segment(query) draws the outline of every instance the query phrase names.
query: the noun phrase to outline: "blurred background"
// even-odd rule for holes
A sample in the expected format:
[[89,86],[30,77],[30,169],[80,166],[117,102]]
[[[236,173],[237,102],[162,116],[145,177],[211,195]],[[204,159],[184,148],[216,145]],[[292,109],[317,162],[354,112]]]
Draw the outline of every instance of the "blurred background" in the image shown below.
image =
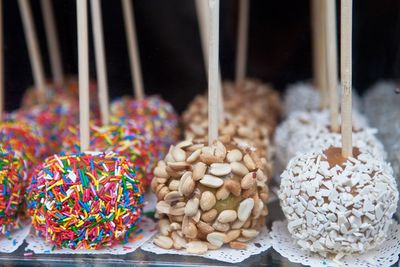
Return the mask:
[[[174,105],[180,113],[195,95],[203,92],[207,86],[194,0],[134,0],[135,16],[145,89],[147,94],[159,94]],[[288,84],[298,81],[311,79],[312,72],[310,10],[310,0],[287,1],[250,0],[250,16],[247,73],[249,77],[258,78],[273,85],[277,90],[284,91]],[[353,29],[353,84],[360,94],[379,79],[400,79],[400,0],[354,0]],[[23,92],[33,84],[32,74],[17,1],[13,0],[4,0],[5,68],[5,92],[6,110],[18,109]],[[108,75],[111,99],[126,94],[133,94],[122,13],[120,0],[103,0],[102,4]],[[62,52],[63,64],[65,72],[72,75],[77,75],[76,5],[74,0],[59,0],[53,1]],[[234,79],[238,0],[221,0],[220,29],[220,59],[222,79]],[[33,11],[47,77],[50,78],[50,67],[39,0],[29,0]],[[96,80],[93,48],[93,40],[91,35],[90,71],[92,79]]]

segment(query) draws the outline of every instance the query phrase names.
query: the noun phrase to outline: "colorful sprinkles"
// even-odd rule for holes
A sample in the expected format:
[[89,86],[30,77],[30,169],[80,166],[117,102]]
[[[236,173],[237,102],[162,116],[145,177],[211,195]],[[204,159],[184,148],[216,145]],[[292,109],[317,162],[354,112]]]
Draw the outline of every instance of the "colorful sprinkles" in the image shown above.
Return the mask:
[[178,125],[178,116],[171,105],[158,96],[150,96],[140,101],[127,97],[120,98],[112,102],[111,107],[111,121],[115,123],[131,123],[132,120],[143,127],[144,131],[143,133],[148,139],[157,144],[158,149],[157,154],[157,158],[160,159],[164,157],[171,145],[177,142],[180,136]]
[[[152,172],[158,159],[157,156],[157,143],[151,141],[143,136],[144,130],[135,123],[126,124],[112,125],[102,127],[91,125],[91,131],[90,150],[108,152],[113,151],[130,159],[132,166],[136,170],[138,179],[142,180],[145,187],[149,185],[153,176]],[[69,133],[64,137],[63,151],[65,154],[72,153],[80,153],[79,138],[79,130],[75,127],[69,127]]]
[[9,237],[11,231],[17,227],[18,210],[19,210],[22,200],[24,182],[26,179],[26,165],[24,160],[13,153],[0,148],[0,236],[5,235],[3,236]]
[[142,182],[138,179],[136,170],[130,167],[132,163],[127,159],[112,152],[104,153],[87,153],[53,156],[46,159],[42,165],[34,171],[31,183],[27,191],[28,211],[38,235],[42,237],[48,242],[58,247],[77,249],[99,249],[106,246],[112,246],[120,242],[128,242],[130,234],[136,227],[142,216],[143,196],[144,192]]

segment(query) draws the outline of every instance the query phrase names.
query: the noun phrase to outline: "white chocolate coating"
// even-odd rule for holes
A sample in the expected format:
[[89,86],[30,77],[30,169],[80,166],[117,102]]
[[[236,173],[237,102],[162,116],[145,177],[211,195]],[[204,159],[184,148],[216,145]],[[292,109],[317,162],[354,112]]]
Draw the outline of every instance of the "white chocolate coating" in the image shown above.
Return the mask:
[[356,159],[350,158],[341,166],[337,165],[331,168],[323,151],[319,150],[300,155],[291,160],[281,176],[281,185],[279,193],[279,197],[283,211],[288,221],[288,229],[298,245],[306,250],[318,253],[326,257],[328,254],[343,255],[357,253],[362,253],[382,243],[386,238],[386,234],[397,206],[398,194],[395,180],[392,175],[392,168],[383,161],[377,160],[367,153],[361,153]]

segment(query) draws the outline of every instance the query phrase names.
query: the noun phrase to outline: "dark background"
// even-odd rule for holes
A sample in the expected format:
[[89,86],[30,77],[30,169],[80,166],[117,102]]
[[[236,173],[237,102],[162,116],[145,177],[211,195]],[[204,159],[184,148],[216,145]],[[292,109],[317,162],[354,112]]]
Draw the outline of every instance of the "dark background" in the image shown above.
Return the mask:
[[[178,111],[182,111],[195,94],[203,92],[207,84],[204,70],[194,0],[135,0],[135,13],[146,94],[160,94],[174,105]],[[300,80],[310,79],[312,73],[309,0],[287,1],[251,0],[247,76],[259,78],[272,83],[278,90],[284,90],[287,84]],[[353,35],[353,84],[361,92],[379,79],[400,78],[399,38],[400,34],[400,0],[354,0]],[[33,82],[17,0],[4,0],[6,109],[11,110],[17,108],[24,90]],[[132,92],[126,42],[120,0],[103,0],[102,2],[110,94],[111,98]],[[74,0],[53,0],[55,10],[65,72],[71,74],[77,74],[76,6]],[[233,79],[234,73],[237,15],[237,0],[221,0],[220,51],[221,68],[223,79]],[[50,78],[50,69],[39,0],[30,1],[33,10],[47,77]],[[91,78],[95,79],[93,48],[91,43]]]

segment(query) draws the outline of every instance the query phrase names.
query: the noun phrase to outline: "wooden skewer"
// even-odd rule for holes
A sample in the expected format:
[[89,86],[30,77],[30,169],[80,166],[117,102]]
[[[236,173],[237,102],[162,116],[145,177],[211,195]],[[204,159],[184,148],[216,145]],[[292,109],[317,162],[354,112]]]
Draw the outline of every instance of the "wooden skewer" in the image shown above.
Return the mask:
[[4,40],[3,35],[4,35],[3,30],[3,0],[0,0],[0,122],[3,121],[4,107],[4,58],[3,44]]
[[89,69],[88,38],[88,32],[87,9],[87,0],[76,0],[77,12],[77,20],[78,42],[78,59],[79,67],[78,65],[79,77],[79,92],[80,134],[80,139],[81,151],[88,151],[90,139],[89,122]]
[[45,30],[47,38],[47,45],[49,50],[51,70],[55,85],[62,86],[64,85],[64,77],[63,72],[62,61],[60,51],[60,47],[58,39],[58,34],[56,28],[56,24],[53,10],[52,1],[50,0],[41,0],[41,7],[44,19]]
[[219,57],[219,16],[220,0],[208,0],[209,10],[209,56],[208,79],[208,117],[209,115],[208,122],[208,141],[210,146],[218,137],[218,124],[219,119],[218,112],[219,111],[218,104],[218,95],[219,77],[218,73]]
[[24,29],[25,37],[26,38],[29,52],[29,56],[34,78],[36,90],[38,90],[38,94],[39,100],[42,104],[45,100],[46,94],[46,89],[44,73],[41,55],[40,54],[36,32],[34,25],[31,11],[29,1],[23,0],[18,0],[19,7],[21,14]]
[[327,75],[329,96],[330,118],[331,129],[334,133],[339,131],[338,116],[339,111],[337,89],[338,84],[337,67],[337,43],[336,20],[336,0],[325,0],[326,10],[326,24],[325,22],[326,29],[325,33],[326,37],[327,65]]
[[99,98],[102,125],[109,125],[109,105],[108,92],[107,69],[105,57],[105,53],[103,31],[102,16],[101,5],[100,0],[91,0],[92,22],[94,41],[95,54],[97,77],[99,90],[98,93],[98,100]]
[[347,158],[352,156],[352,10],[353,0],[341,0],[341,71],[342,91],[341,110],[342,124],[341,128],[342,140],[342,156]]
[[123,11],[125,27],[128,48],[130,61],[131,71],[131,76],[133,80],[134,93],[137,100],[144,100],[144,90],[142,78],[141,66],[140,62],[138,45],[137,41],[136,30],[134,15],[133,5],[132,0],[121,0],[122,2]]
[[[209,55],[208,48],[208,37],[209,19],[207,1],[203,0],[195,0],[197,17],[198,17],[199,27],[200,34],[203,54],[205,70],[206,75],[208,75],[208,59]],[[219,122],[222,122],[224,119],[224,108],[223,95],[221,78],[220,69],[218,63],[218,74],[219,86],[218,90],[219,98],[218,96],[219,106]]]
[[246,75],[247,50],[248,38],[249,13],[249,0],[239,0],[239,6],[238,27],[237,38],[236,69],[235,73],[236,81],[237,82],[244,80]]

